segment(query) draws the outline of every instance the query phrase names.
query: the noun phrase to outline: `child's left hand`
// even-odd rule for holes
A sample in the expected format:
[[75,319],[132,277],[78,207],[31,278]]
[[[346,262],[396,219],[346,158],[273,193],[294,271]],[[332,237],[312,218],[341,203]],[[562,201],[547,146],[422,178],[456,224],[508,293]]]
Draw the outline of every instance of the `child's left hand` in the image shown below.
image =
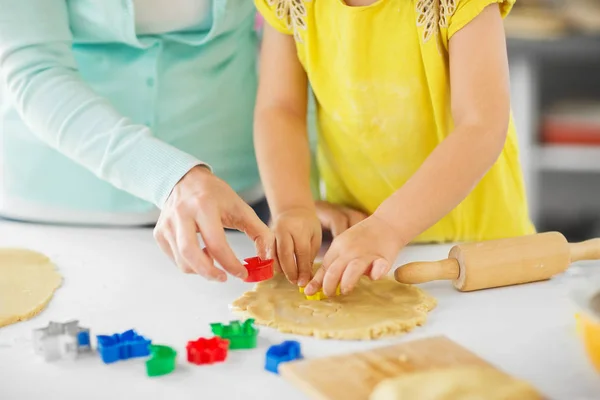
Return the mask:
[[325,295],[330,297],[335,295],[337,286],[341,284],[341,292],[346,295],[354,288],[362,275],[367,274],[376,281],[388,273],[398,254],[403,245],[398,233],[394,228],[378,215],[372,215],[335,238],[331,246],[325,255],[322,265],[304,290],[307,295],[311,295],[315,293],[322,287]]

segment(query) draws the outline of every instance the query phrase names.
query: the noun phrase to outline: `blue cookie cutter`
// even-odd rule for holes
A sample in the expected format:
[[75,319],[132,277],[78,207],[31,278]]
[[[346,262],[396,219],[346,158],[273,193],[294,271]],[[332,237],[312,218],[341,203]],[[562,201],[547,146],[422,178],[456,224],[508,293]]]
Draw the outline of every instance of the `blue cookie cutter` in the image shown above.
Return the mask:
[[301,353],[301,346],[299,342],[295,341],[285,341],[278,345],[271,346],[266,353],[266,359],[265,370],[278,374],[279,365],[282,363],[302,359],[303,357]]
[[136,331],[131,329],[120,334],[114,334],[109,336],[105,335],[101,335],[97,336],[98,345],[97,348],[103,362],[107,364],[122,360],[126,360],[132,358],[149,356],[151,341],[140,335]]

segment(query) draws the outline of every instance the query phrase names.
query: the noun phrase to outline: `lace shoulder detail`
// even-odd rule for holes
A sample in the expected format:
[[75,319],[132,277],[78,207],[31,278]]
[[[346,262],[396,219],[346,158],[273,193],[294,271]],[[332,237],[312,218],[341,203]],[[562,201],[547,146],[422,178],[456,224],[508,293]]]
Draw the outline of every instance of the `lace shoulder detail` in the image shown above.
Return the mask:
[[293,32],[295,40],[300,43],[302,43],[302,39],[299,33],[301,29],[305,31],[307,27],[306,22],[307,12],[305,3],[313,0],[267,0],[268,4],[274,9],[276,17],[284,22],[289,30]]
[[441,28],[448,28],[449,20],[456,10],[456,7],[459,0],[417,0],[416,4],[417,26],[423,28],[422,41],[427,42],[433,37],[438,35]]

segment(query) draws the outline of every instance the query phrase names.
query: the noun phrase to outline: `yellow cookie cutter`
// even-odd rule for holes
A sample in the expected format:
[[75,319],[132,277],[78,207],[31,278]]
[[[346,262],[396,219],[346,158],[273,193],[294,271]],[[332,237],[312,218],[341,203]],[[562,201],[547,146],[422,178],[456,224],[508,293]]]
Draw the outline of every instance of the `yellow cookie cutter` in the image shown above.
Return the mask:
[[[327,298],[327,297],[323,292],[322,287],[318,292],[313,295],[305,295],[306,299],[309,300],[314,300],[319,301]],[[336,295],[338,296],[342,293],[339,285],[336,289]],[[304,294],[304,287],[299,287],[299,292],[303,294]]]

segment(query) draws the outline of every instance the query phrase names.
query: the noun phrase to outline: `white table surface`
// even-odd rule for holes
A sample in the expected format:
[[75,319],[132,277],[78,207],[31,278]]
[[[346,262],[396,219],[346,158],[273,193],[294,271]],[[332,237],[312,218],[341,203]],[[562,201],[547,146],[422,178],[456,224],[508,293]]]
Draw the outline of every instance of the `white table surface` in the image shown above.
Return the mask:
[[[600,375],[596,374],[588,360],[575,330],[574,315],[577,311],[567,295],[574,277],[572,273],[547,282],[469,293],[458,293],[448,281],[421,285],[440,302],[426,324],[403,336],[392,339],[368,342],[328,341],[282,334],[271,329],[262,328],[259,335],[259,347],[255,350],[231,352],[226,363],[209,366],[195,366],[185,362],[185,345],[188,340],[211,335],[209,323],[235,319],[227,306],[251,285],[232,279],[225,284],[207,282],[198,277],[181,274],[154,245],[151,229],[123,230],[89,229],[22,224],[0,220],[0,247],[19,246],[43,252],[54,260],[64,278],[64,284],[57,292],[46,310],[32,320],[0,328],[0,399],[164,399],[306,399],[302,393],[278,376],[264,371],[264,357],[268,346],[289,339],[300,340],[306,358],[350,352],[430,336],[443,334],[513,375],[528,380],[551,399],[578,400],[600,399]],[[81,325],[91,328],[93,334],[110,334],[134,328],[157,343],[175,347],[179,353],[177,370],[171,375],[151,379],[146,377],[144,360],[136,359],[105,366],[95,354],[73,362],[65,361],[47,363],[32,353],[31,330],[45,326],[50,320],[63,321],[79,318]],[[399,262],[444,258],[449,246],[414,246],[401,253]],[[229,240],[240,258],[253,255],[253,245],[239,234],[230,234]],[[580,267],[588,273],[600,274],[600,264],[589,263]]]

